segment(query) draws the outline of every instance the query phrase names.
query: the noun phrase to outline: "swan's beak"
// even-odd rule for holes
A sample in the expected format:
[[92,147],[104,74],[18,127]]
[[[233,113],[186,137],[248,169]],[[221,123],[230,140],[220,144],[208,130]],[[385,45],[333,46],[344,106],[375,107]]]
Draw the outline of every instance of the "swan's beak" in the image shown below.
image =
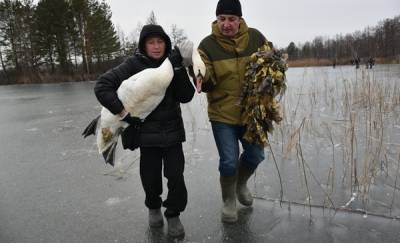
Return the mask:
[[196,76],[196,89],[198,93],[201,93],[201,90],[203,79],[204,78],[200,71],[201,70],[198,70],[198,74]]

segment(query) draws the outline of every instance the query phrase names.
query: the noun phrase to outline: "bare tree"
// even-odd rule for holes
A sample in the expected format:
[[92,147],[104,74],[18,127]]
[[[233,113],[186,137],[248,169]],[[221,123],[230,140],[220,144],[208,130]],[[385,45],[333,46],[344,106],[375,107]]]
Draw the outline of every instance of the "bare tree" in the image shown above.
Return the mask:
[[[338,34],[334,39],[332,38],[315,37],[313,41],[297,45],[300,47],[298,55],[300,59],[303,58],[338,58],[344,60],[358,58],[381,57],[386,58],[389,60],[396,60],[400,59],[400,15],[392,19],[387,19],[378,23],[377,27],[367,27],[362,31],[355,31],[354,33],[344,35]],[[293,52],[293,45],[289,45],[286,50],[288,52]]]
[[176,24],[173,24],[171,27],[171,31],[170,35],[172,44],[173,46],[178,44],[187,39],[188,39],[183,29],[179,28],[178,28]]

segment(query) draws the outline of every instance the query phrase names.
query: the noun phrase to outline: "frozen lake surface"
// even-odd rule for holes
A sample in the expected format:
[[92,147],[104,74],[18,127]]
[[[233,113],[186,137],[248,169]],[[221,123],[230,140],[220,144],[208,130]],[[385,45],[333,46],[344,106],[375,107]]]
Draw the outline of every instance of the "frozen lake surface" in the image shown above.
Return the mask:
[[[276,127],[270,142],[282,180],[283,204],[279,206],[281,186],[270,149],[266,148],[266,158],[249,184],[256,198],[254,208],[240,208],[238,224],[225,225],[220,222],[221,199],[218,177],[218,156],[208,121],[205,94],[197,95],[191,103],[182,106],[187,137],[184,147],[186,158],[185,174],[189,196],[188,206],[181,218],[186,230],[186,242],[400,242],[399,223],[400,212],[399,177],[400,143],[400,65],[377,65],[373,70],[352,67],[292,68],[287,73],[288,89],[282,100],[285,115],[282,124]],[[94,137],[83,139],[80,135],[85,126],[98,114],[100,107],[93,94],[94,82],[57,84],[0,86],[0,127],[1,131],[0,186],[0,242],[168,242],[165,236],[166,228],[156,231],[147,228],[147,211],[138,171],[139,152],[118,151],[116,168],[106,166],[96,149]]]

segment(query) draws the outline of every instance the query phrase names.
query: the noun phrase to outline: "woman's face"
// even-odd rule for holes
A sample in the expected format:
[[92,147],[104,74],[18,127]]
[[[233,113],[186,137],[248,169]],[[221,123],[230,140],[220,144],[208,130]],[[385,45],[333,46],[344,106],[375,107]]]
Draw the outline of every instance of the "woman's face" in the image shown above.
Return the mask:
[[218,15],[217,18],[217,24],[221,34],[227,37],[231,38],[233,37],[238,33],[240,25],[240,17],[233,15]]
[[166,44],[164,40],[160,37],[150,37],[145,39],[145,51],[147,55],[148,56],[156,60],[157,60],[161,59],[164,55],[166,50]]

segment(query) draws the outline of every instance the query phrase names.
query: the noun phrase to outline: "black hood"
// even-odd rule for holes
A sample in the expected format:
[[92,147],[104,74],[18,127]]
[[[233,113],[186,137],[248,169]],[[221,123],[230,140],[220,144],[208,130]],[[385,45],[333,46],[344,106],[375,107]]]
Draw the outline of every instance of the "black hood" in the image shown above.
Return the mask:
[[171,41],[169,37],[165,32],[161,26],[153,24],[147,24],[149,25],[144,25],[140,33],[139,42],[139,49],[142,54],[146,54],[144,46],[145,44],[145,39],[149,37],[153,37],[156,36],[160,37],[165,40],[166,46],[166,55],[168,55],[171,51]]

